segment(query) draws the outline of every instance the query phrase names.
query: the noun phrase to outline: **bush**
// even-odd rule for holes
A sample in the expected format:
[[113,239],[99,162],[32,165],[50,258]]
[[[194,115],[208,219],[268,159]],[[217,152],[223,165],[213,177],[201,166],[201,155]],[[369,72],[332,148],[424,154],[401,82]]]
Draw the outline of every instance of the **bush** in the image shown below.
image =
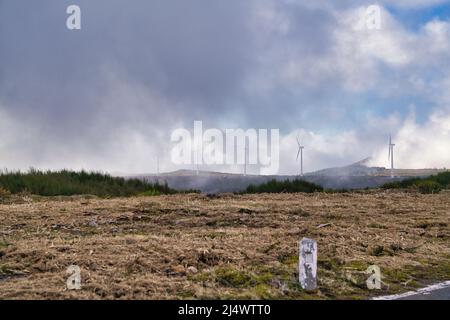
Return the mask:
[[446,189],[450,188],[450,171],[441,173],[425,178],[413,178],[395,182],[385,184],[381,188],[388,189],[401,189],[410,188],[417,189],[419,192],[427,194],[435,193],[439,193],[442,189]]
[[434,181],[438,183],[442,186],[446,188],[449,188],[450,186],[450,171],[448,171],[439,174],[435,176],[434,177]]
[[59,171],[47,171],[45,172],[32,169],[28,173],[18,172],[0,172],[0,190],[7,190],[5,191],[0,191],[0,197],[8,192],[15,194],[26,192],[33,194],[44,196],[94,195],[101,197],[109,197],[132,196],[142,194],[155,195],[176,193],[177,191],[170,188],[166,184],[152,183],[137,179],[126,179],[117,177],[113,177],[107,174],[101,173],[81,171],[77,172],[65,170]]
[[11,195],[10,191],[1,187],[0,188],[0,200],[3,200],[9,198]]
[[431,194],[438,193],[442,190],[442,186],[438,183],[434,181],[420,181],[415,184],[420,193],[427,194]]
[[298,193],[302,192],[307,193],[319,192],[323,192],[323,188],[320,186],[303,180],[297,179],[290,181],[291,180],[279,181],[274,179],[266,183],[258,185],[250,185],[243,193],[251,194],[260,193]]

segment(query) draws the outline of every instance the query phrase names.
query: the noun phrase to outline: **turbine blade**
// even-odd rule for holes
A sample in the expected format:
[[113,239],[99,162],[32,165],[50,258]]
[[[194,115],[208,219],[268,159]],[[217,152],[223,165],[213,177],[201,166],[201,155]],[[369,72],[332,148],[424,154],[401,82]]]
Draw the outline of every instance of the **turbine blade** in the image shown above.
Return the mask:
[[297,160],[298,160],[301,150],[301,148],[299,148],[297,155],[296,161]]

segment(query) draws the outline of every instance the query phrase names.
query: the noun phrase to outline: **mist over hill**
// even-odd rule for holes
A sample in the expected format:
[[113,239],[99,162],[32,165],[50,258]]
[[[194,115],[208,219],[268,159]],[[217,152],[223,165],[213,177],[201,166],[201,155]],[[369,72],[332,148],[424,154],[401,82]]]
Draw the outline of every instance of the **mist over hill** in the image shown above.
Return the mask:
[[[302,179],[309,182],[320,185],[326,189],[359,189],[379,187],[389,182],[401,181],[411,177],[425,177],[439,172],[443,170],[430,169],[408,170],[396,169],[394,172],[395,177],[391,178],[390,171],[382,167],[370,167],[366,165],[371,160],[368,158],[347,166],[324,169],[319,171],[305,174]],[[215,193],[240,192],[246,189],[250,185],[256,185],[264,183],[274,179],[278,181],[282,181],[288,179],[293,180],[300,177],[292,175],[280,175],[270,176],[252,175],[232,174],[216,172],[202,171],[197,172],[193,170],[181,170],[173,172],[157,175],[151,174],[145,174],[129,176],[127,178],[136,178],[143,179],[153,182],[167,183],[169,187],[179,190],[199,190],[204,193]]]

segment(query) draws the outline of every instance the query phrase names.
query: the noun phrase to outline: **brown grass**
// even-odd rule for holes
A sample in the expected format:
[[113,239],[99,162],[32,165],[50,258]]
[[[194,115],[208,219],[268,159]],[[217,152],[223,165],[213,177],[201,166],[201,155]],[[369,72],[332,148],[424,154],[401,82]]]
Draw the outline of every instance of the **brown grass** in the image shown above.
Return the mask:
[[[201,195],[182,195],[106,200],[78,197],[48,199],[28,197],[23,201],[0,205],[0,299],[198,299],[256,298],[271,299],[362,299],[373,295],[404,291],[430,282],[450,279],[450,193],[434,195],[394,192],[367,192],[343,194],[288,194],[208,197]],[[299,287],[297,278],[298,242],[303,236],[317,239],[319,248],[319,289],[315,292],[306,293]],[[363,272],[372,264],[380,265],[383,276],[383,289],[376,292],[370,291],[364,286],[367,276]],[[74,263],[81,268],[82,291],[66,291],[66,268]]]

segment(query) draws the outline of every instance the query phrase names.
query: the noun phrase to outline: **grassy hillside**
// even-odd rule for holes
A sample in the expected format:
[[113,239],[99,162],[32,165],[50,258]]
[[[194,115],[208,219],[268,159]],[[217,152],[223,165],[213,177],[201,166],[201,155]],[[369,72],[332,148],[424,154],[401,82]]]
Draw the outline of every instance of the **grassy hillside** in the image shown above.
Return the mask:
[[383,186],[384,189],[415,189],[425,194],[438,193],[442,190],[450,188],[450,171],[441,173],[425,178],[414,178],[401,181],[397,182],[388,183]]
[[5,171],[0,173],[0,189],[3,189],[3,193],[10,193],[15,194],[23,192],[28,192],[32,194],[44,196],[66,196],[88,194],[103,197],[132,196],[142,194],[147,195],[170,194],[177,192],[166,185],[162,185],[157,183],[153,184],[137,179],[128,179],[113,177],[107,174],[83,171],[79,172],[75,172],[66,170],[58,171],[40,171],[32,169],[28,172],[11,172]]
[[274,179],[268,182],[258,185],[250,185],[243,193],[253,194],[258,193],[297,193],[301,192],[305,193],[322,192],[323,188],[320,186],[300,179],[280,181]]

